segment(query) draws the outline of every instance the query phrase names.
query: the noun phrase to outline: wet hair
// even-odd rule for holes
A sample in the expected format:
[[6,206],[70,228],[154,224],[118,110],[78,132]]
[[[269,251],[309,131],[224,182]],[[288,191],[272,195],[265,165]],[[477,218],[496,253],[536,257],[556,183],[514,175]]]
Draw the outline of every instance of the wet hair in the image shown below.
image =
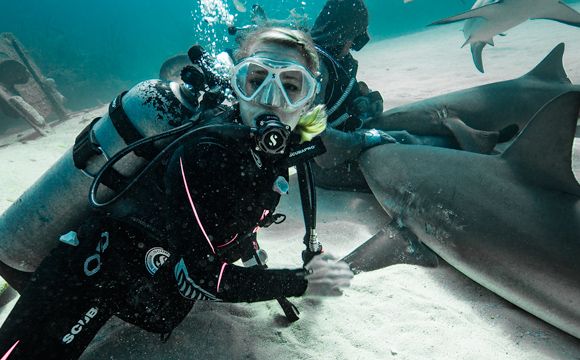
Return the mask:
[[239,47],[235,53],[235,59],[238,60],[250,56],[249,49],[254,45],[260,43],[274,43],[289,47],[298,50],[305,60],[307,67],[313,74],[317,75],[319,68],[319,58],[313,42],[310,36],[306,33],[302,31],[283,27],[260,27],[253,31],[246,33],[240,40]]

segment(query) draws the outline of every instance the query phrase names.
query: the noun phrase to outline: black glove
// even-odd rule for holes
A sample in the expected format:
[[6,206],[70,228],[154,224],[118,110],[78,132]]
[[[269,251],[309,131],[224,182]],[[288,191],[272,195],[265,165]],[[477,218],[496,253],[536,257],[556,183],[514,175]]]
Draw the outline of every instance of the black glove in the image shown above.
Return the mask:
[[202,69],[198,66],[190,65],[186,65],[181,71],[180,75],[181,79],[184,83],[189,85],[193,87],[197,91],[202,90],[205,85],[205,77]]
[[372,147],[389,143],[397,143],[397,140],[390,135],[386,132],[381,130],[375,129],[370,129],[368,130],[359,130],[363,136],[363,150],[366,150]]
[[350,114],[359,118],[364,121],[371,118],[377,116],[383,112],[383,99],[378,91],[373,91],[366,95],[355,98],[348,109]]

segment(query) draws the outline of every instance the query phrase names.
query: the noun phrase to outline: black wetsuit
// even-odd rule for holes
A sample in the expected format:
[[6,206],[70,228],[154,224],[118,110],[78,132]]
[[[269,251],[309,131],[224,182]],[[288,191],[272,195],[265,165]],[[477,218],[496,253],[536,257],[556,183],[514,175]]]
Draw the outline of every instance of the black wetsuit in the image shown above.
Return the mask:
[[302,295],[307,285],[303,270],[277,270],[236,266],[231,263],[254,246],[254,232],[271,218],[280,196],[272,187],[276,179],[288,177],[288,167],[284,156],[274,159],[255,152],[247,139],[206,136],[194,138],[183,144],[141,183],[112,213],[91,217],[78,231],[79,246],[61,243],[42,263],[0,331],[0,356],[19,340],[9,359],[77,359],[101,327],[113,315],[153,332],[168,334],[185,317],[196,300],[235,302],[250,302]]
[[[362,95],[359,85],[356,78],[358,67],[358,63],[349,53],[340,61],[334,59],[331,55],[320,48],[321,69],[322,77],[321,81],[323,90],[321,93],[324,97],[323,99],[318,99],[318,102],[326,104],[328,112],[332,111],[328,116],[328,123],[336,129],[350,132],[362,127],[361,119],[351,112],[351,105],[356,98]],[[335,123],[340,121],[340,125]]]
[[[326,105],[327,111],[331,111],[328,116],[328,122],[330,126],[338,130],[349,133],[359,129],[362,125],[362,120],[357,115],[352,113],[351,105],[355,99],[362,95],[356,76],[358,68],[358,62],[349,54],[340,61],[337,60],[324,49],[318,48],[321,61],[321,83],[323,91],[319,94],[318,102]],[[332,190],[361,191],[368,192],[368,186],[358,167],[357,160],[349,160],[344,163],[330,168],[323,168],[313,161],[312,168],[316,178],[316,186]],[[322,138],[327,142],[333,140],[328,138]]]

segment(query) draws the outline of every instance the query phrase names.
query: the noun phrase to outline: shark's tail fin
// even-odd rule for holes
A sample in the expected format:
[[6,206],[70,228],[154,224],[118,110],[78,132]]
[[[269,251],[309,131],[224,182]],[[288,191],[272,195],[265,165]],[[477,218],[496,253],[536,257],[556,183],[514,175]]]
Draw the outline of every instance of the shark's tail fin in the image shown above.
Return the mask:
[[563,56],[565,47],[564,43],[560,43],[533,69],[524,76],[533,77],[546,81],[557,81],[565,83],[571,83],[571,82],[567,75],[563,66]]
[[580,186],[576,180],[572,171],[572,148],[580,106],[580,92],[575,91],[563,94],[550,101],[537,112],[511,145],[501,156],[512,165],[534,175],[532,180],[547,188],[580,196]]

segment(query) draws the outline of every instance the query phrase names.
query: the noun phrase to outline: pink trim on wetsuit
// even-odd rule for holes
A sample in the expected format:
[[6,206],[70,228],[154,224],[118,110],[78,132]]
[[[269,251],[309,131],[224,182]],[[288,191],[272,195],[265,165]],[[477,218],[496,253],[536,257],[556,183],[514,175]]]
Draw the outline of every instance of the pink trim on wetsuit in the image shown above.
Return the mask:
[[217,284],[216,292],[219,293],[220,289],[221,280],[226,266],[228,265],[227,263],[223,263],[221,268],[220,273]]
[[260,221],[264,220],[267,215],[269,214],[269,210],[265,209],[265,211],[264,209],[261,218],[260,216]]
[[200,228],[210,247],[213,253],[216,254],[216,253],[212,244],[201,222],[197,212],[190,193],[186,178],[182,161],[182,159],[180,156],[180,165],[184,184],[187,195],[194,214]]
[[14,344],[4,355],[0,360],[7,360],[10,355],[16,347],[20,341],[21,340],[19,340],[14,343]]
[[235,235],[231,240],[226,243],[219,245],[216,247],[220,248],[224,247],[228,245],[237,239],[238,235],[239,234],[235,234]]
[[[269,213],[269,210],[265,209],[262,214],[259,221],[260,221],[264,220]],[[258,230],[259,232],[260,226],[257,226],[253,229],[252,233],[257,233]]]

